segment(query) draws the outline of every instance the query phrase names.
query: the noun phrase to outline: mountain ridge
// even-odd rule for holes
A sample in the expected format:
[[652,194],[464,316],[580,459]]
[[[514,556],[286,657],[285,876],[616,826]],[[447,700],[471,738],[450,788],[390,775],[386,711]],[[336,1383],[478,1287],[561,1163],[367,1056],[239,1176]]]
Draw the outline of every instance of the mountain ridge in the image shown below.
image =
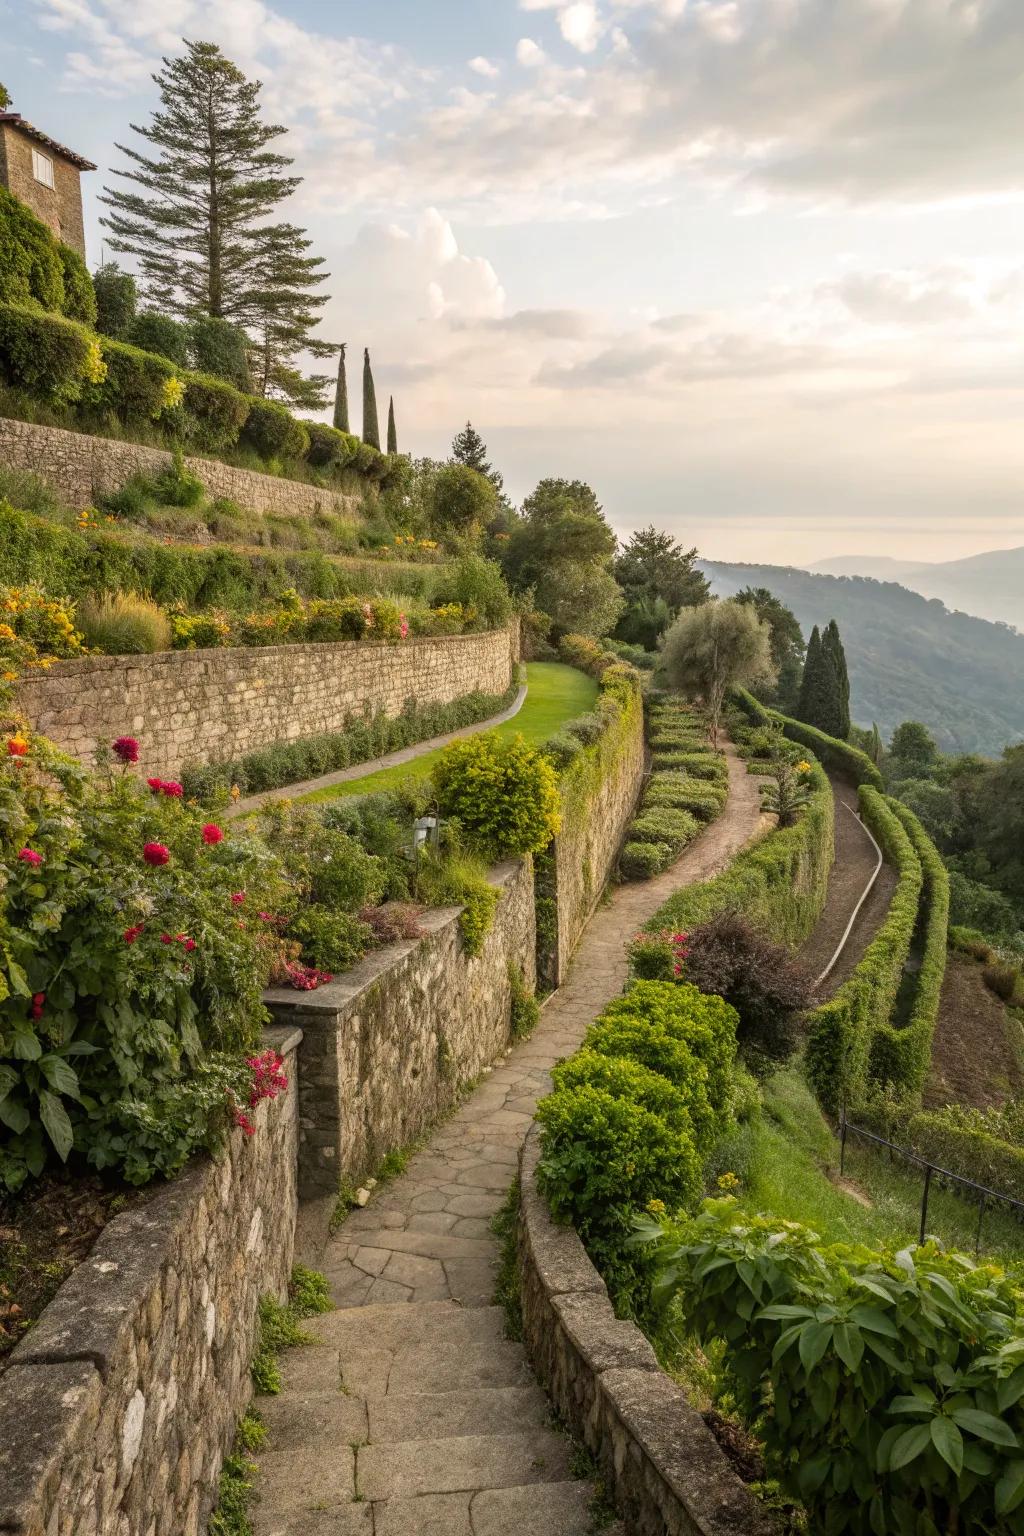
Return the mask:
[[896,582],[928,598],[937,598],[953,611],[961,611],[992,622],[1009,624],[1024,631],[1024,545],[984,552],[951,561],[928,562],[900,560],[885,556],[837,556],[805,567],[811,575],[862,576]]

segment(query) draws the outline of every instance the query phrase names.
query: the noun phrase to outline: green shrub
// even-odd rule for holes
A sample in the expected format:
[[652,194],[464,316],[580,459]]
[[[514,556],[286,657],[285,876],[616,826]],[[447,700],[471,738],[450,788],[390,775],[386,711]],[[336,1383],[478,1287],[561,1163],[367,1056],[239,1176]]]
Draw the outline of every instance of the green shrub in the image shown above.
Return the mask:
[[301,943],[304,962],[334,974],[346,971],[366,953],[373,937],[371,928],[351,913],[331,910],[322,906],[311,905],[302,908],[292,916],[287,929],[287,936]]
[[92,367],[94,373],[99,360],[96,346],[85,329],[62,317],[12,305],[0,305],[0,379],[38,399],[57,402],[77,396]]
[[557,774],[562,775],[584,752],[583,744],[577,736],[571,734],[566,730],[561,730],[545,740],[541,749],[551,763]]
[[687,931],[724,911],[737,911],[776,940],[794,945],[809,936],[824,906],[834,850],[834,819],[831,787],[820,767],[814,764],[809,779],[812,791],[809,806],[796,825],[772,831],[740,853],[724,873],[709,881],[684,888],[670,898],[644,926],[649,930],[668,928]]
[[[189,650],[221,647],[227,644],[230,636],[230,627],[224,619],[216,615],[197,615],[173,614],[170,618],[172,634],[172,648],[180,650]],[[197,794],[198,790],[194,787],[187,790],[190,795]],[[187,769],[183,777],[187,777]]]
[[798,1041],[798,1020],[811,1001],[810,979],[795,961],[787,948],[774,944],[736,912],[724,912],[688,933],[688,951],[684,968],[685,978],[703,993],[725,999],[738,1014],[737,1041],[749,1064],[759,1069],[765,1063],[785,1062],[792,1054]]
[[265,459],[298,459],[304,456],[309,447],[309,435],[304,424],[290,414],[284,406],[273,401],[255,398],[249,401],[248,413],[240,435],[241,441],[252,447]]
[[[844,1103],[853,1104],[865,1094],[869,1077],[883,1083],[898,1074],[895,1086],[902,1089],[910,1064],[892,1046],[898,1042],[880,1033],[890,1024],[914,936],[923,881],[921,861],[904,826],[890,801],[866,784],[859,791],[861,813],[897,872],[898,882],[885,919],[858,964],[834,997],[807,1017],[806,1073],[823,1106],[834,1115]],[[907,1040],[910,1056],[919,1060],[920,1034]],[[880,1042],[872,1064],[875,1036]]]
[[780,723],[786,737],[810,749],[825,766],[841,774],[856,786],[867,785],[879,791],[884,789],[881,772],[866,754],[850,744],[762,705],[744,689],[737,688],[732,691],[734,699],[750,720],[759,725],[766,726]]
[[134,347],[163,356],[182,370],[188,367],[188,332],[185,326],[171,317],[155,311],[144,311],[135,316],[127,330],[127,338]]
[[918,1112],[899,1128],[883,1127],[888,1139],[893,1139],[937,1166],[1018,1200],[1024,1200],[1024,1149],[1019,1134],[1012,1136],[999,1111],[981,1111],[958,1105],[949,1105],[939,1109]]
[[653,807],[643,811],[632,823],[628,834],[631,839],[653,842],[668,842],[678,851],[697,836],[700,828],[696,819],[688,811],[662,807]]
[[651,878],[668,868],[675,858],[675,849],[671,843],[660,842],[652,843],[630,840],[625,843],[619,856],[619,870],[623,879],[639,881]]
[[188,338],[194,368],[197,372],[226,382],[244,394],[251,395],[253,387],[249,364],[246,338],[241,328],[223,318],[206,315],[195,320],[190,327]]
[[50,311],[62,311],[65,300],[62,265],[56,241],[49,229],[29,208],[4,187],[0,187],[0,305],[34,305]]
[[705,780],[698,780],[681,774],[667,773],[652,774],[644,796],[644,811],[664,807],[688,812],[700,821],[709,822],[718,816],[726,803],[727,793],[725,786]]
[[460,927],[466,952],[472,957],[478,956],[491,929],[499,897],[498,889],[491,884],[486,866],[474,855],[456,849],[442,854],[429,853],[422,856],[416,875],[416,896],[432,906],[461,905]]
[[335,469],[343,468],[355,458],[358,445],[358,439],[337,429],[318,422],[305,422],[309,438],[309,445],[306,454],[309,463],[317,467]]
[[202,481],[185,467],[180,450],[176,450],[170,465],[152,481],[154,495],[162,504],[182,508],[196,507],[202,502],[205,492]]
[[452,744],[441,755],[433,774],[433,782],[443,814],[457,819],[471,845],[494,857],[502,858],[538,850],[547,844],[560,826],[558,783],[553,768],[540,751],[526,743],[520,734],[506,740],[487,732]]
[[1024,1501],[1024,1380],[1019,1285],[992,1267],[975,1268],[963,1254],[945,1254],[928,1245],[893,1256],[864,1249],[828,1248],[809,1230],[768,1217],[743,1220],[733,1200],[714,1202],[697,1220],[663,1242],[660,1257],[665,1269],[662,1290],[704,1346],[725,1341],[721,1357],[726,1389],[764,1443],[768,1472],[807,1509],[810,1530],[859,1536],[1010,1532],[1020,1527],[1015,1513]]
[[132,274],[121,270],[116,262],[106,262],[98,268],[93,277],[93,285],[97,308],[96,329],[105,335],[120,340],[127,339],[130,326],[136,314],[137,300],[137,286]]
[[166,407],[168,383],[176,378],[175,367],[167,359],[128,344],[102,336],[100,343],[103,361],[106,365],[106,377],[98,383],[89,385],[82,397],[92,409],[110,413],[125,425],[135,425],[156,420]]
[[629,1057],[609,1055],[603,1052],[584,1047],[567,1060],[555,1066],[552,1072],[554,1092],[569,1092],[584,1086],[595,1088],[617,1099],[631,1101],[675,1129],[692,1135],[692,1123],[686,1097],[668,1078]]
[[213,452],[224,451],[236,443],[249,413],[250,403],[246,396],[221,379],[202,373],[191,373],[184,376],[185,387],[183,404],[186,435],[197,448]]
[[160,652],[171,649],[172,634],[169,618],[161,608],[150,600],[134,594],[108,593],[99,596],[87,596],[78,607],[77,622],[89,646],[109,655],[128,655]]
[[995,950],[983,933],[978,930],[962,926],[951,925],[948,931],[948,941],[949,947],[974,959],[986,963],[990,962],[995,956]]
[[531,1035],[539,1019],[540,1009],[535,993],[527,986],[522,973],[518,968],[510,963],[508,972],[510,992],[510,1038],[515,1041],[527,1038]]
[[455,603],[478,616],[482,628],[500,628],[507,624],[512,614],[511,599],[500,568],[495,562],[475,554],[463,556],[447,569],[435,595],[437,605]]
[[0,504],[7,500],[13,507],[44,517],[53,517],[60,510],[60,502],[47,480],[33,472],[0,465]]
[[97,315],[97,305],[92,279],[82,258],[75,250],[65,244],[57,242],[57,253],[62,272],[63,292],[62,310],[67,317],[90,327],[95,326]]

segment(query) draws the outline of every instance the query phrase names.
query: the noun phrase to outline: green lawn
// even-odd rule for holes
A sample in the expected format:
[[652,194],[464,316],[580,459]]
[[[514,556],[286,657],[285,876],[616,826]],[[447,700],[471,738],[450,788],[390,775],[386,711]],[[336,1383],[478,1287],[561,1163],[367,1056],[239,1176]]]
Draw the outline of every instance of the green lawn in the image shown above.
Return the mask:
[[[761,1120],[751,1129],[739,1199],[749,1214],[768,1213],[809,1225],[827,1240],[897,1248],[918,1241],[923,1174],[911,1165],[889,1159],[889,1153],[848,1138],[845,1177],[869,1205],[837,1185],[839,1147],[798,1067],[776,1073],[764,1086],[764,1110]],[[978,1215],[978,1206],[933,1184],[929,1200],[928,1232],[973,1255]],[[988,1212],[983,1223],[981,1253],[1004,1261],[1024,1262],[1024,1228],[1007,1214]]]
[[[591,710],[597,698],[598,688],[594,680],[575,668],[559,663],[533,662],[526,666],[528,694],[523,707],[517,715],[494,729],[495,735],[506,738],[520,733],[529,743],[539,744],[554,734],[567,722]],[[314,792],[302,798],[305,803],[323,801],[345,796],[369,794],[396,788],[399,784],[413,782],[428,777],[442,750],[437,749],[412,761]]]

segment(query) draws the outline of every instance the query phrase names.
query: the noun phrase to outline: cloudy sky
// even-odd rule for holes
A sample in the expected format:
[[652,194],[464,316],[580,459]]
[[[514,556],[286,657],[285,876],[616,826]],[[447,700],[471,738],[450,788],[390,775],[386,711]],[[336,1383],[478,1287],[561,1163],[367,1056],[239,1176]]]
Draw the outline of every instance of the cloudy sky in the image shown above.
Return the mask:
[[307,225],[333,276],[324,335],[372,350],[379,395],[394,392],[403,449],[442,455],[455,428],[471,415],[517,498],[548,473],[590,480],[620,533],[654,520],[713,557],[799,563],[860,551],[935,560],[1024,542],[1024,156],[1022,152],[1023,0],[298,0],[0,0],[0,74],[26,116],[101,165],[87,181],[90,257],[100,256],[97,195],[131,130],[155,105],[151,71],[182,37],[212,39],[263,85],[267,111],[291,129],[286,145],[305,179],[288,215]]

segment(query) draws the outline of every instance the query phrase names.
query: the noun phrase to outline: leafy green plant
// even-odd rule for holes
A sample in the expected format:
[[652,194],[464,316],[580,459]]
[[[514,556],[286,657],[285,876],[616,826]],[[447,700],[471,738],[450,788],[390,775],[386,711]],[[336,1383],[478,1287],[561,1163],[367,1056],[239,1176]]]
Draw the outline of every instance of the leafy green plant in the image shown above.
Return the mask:
[[[693,1223],[660,1240],[660,1293],[702,1340],[724,1339],[722,1366],[741,1411],[764,1441],[770,1470],[807,1507],[813,1529],[854,1536],[930,1536],[956,1531],[972,1536],[1015,1531],[1024,1497],[1024,1345],[1019,1330],[1021,1291],[1003,1272],[927,1246],[895,1255],[848,1248],[826,1248],[810,1230],[764,1217],[739,1220],[734,1200],[713,1202]],[[643,1236],[660,1237],[654,1223],[645,1223]]]
[[115,656],[153,653],[170,649],[172,640],[171,622],[164,610],[146,597],[122,593],[107,593],[97,597],[89,594],[80,604],[77,613],[77,620],[87,644],[102,653]]
[[629,880],[642,880],[651,878],[666,869],[674,861],[675,849],[672,843],[664,842],[643,842],[632,839],[622,847],[619,860],[619,871],[623,878]]
[[421,857],[416,879],[416,893],[418,898],[434,906],[461,905],[460,928],[467,954],[474,957],[482,952],[484,942],[491,929],[499,897],[498,889],[489,881],[486,865],[476,855],[457,849],[452,849],[440,854],[427,854]]
[[500,858],[542,849],[559,829],[560,821],[558,782],[552,766],[539,750],[527,744],[521,734],[504,739],[487,732],[449,745],[434,770],[433,781],[443,814],[457,818],[467,841],[488,855]]
[[266,1440],[266,1428],[256,1414],[248,1413],[239,1423],[232,1452],[224,1460],[218,1485],[217,1506],[209,1518],[208,1536],[252,1536],[252,1527],[248,1517],[248,1511],[254,1495],[257,1466],[250,1458],[251,1453],[262,1448]]
[[526,984],[521,969],[510,963],[508,972],[510,991],[510,1035],[512,1039],[518,1041],[529,1037],[538,1022],[540,1010],[535,994]]

